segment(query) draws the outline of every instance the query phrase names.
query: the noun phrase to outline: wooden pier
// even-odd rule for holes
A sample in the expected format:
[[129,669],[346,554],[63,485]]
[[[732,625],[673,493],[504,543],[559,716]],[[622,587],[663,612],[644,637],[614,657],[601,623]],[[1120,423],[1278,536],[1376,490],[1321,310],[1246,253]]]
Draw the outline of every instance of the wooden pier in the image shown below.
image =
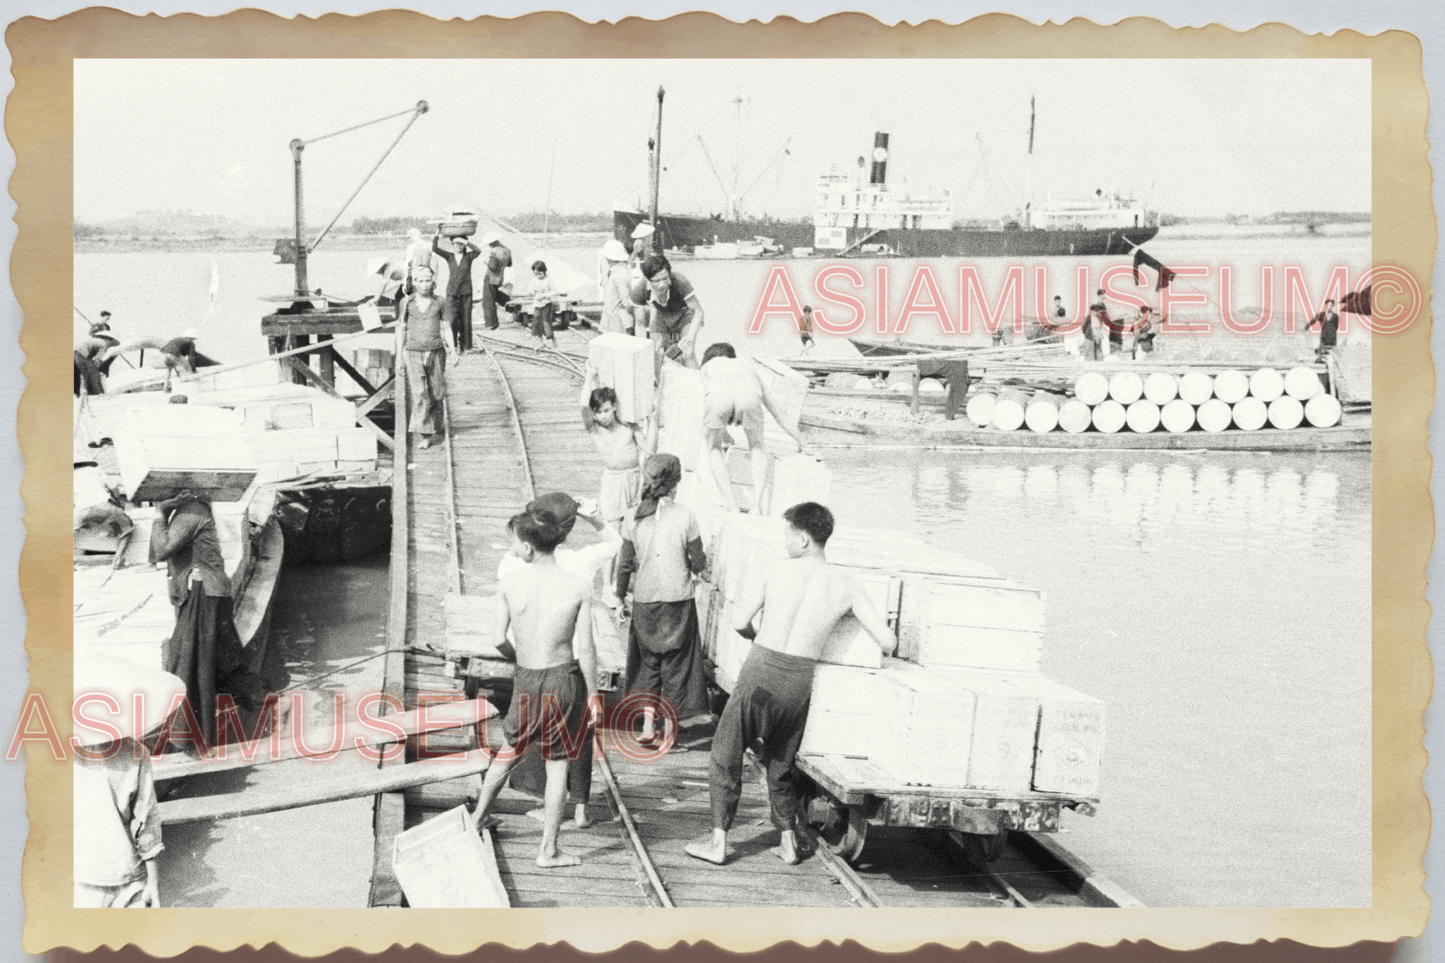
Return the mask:
[[[801,864],[789,867],[769,851],[777,844],[761,770],[750,758],[727,865],[718,868],[687,856],[682,845],[710,832],[708,769],[711,725],[687,729],[677,750],[654,762],[633,761],[617,749],[624,736],[606,728],[598,730],[590,829],[563,822],[561,845],[582,858],[581,866],[541,871],[534,863],[543,827],[525,813],[540,806],[540,799],[507,788],[497,802],[498,828],[484,835],[512,907],[943,906],[947,907],[1129,904],[1091,894],[1117,892],[1106,880],[1090,889],[1088,868],[1064,864],[1033,843],[1030,834],[1015,833],[1000,859],[983,867],[969,860],[944,832],[880,833],[865,860],[852,868],[819,843]],[[406,432],[406,386],[398,385],[390,620],[384,689],[410,709],[427,700],[463,698],[464,682],[444,660],[447,597],[495,595],[497,566],[511,543],[504,524],[538,492],[565,491],[580,499],[594,493],[602,465],[578,415],[578,395],[587,333],[559,331],[560,352],[536,352],[520,330],[505,329],[479,338],[482,347],[448,370],[447,441],[421,450]],[[477,796],[480,774],[385,793],[377,797],[372,907],[405,905],[392,865],[396,835]],[[431,751],[478,751],[478,726],[430,736]],[[615,638],[599,654],[600,668],[620,668],[625,656]],[[503,707],[511,692],[505,679],[481,689]],[[584,545],[591,533],[581,525],[569,541]],[[398,766],[418,758],[413,741]]]

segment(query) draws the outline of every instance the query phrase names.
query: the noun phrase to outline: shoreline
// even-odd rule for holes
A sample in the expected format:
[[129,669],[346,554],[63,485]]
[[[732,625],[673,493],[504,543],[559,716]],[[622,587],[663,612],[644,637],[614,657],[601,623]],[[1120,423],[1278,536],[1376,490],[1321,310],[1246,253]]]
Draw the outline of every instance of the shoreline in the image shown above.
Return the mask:
[[[202,236],[122,235],[76,238],[73,244],[73,253],[130,253],[143,252],[186,253],[190,252],[270,254],[279,235],[248,234],[233,236]],[[334,234],[328,236],[320,250],[361,251],[395,248],[400,255],[409,241],[406,235],[378,234],[372,235]],[[565,233],[550,233],[546,236],[553,247],[576,247],[599,246],[611,235],[606,232],[569,232]],[[524,233],[520,235],[535,243],[542,235]]]
[[[76,238],[73,244],[73,253],[198,252],[270,253],[280,232],[276,235],[249,234],[245,235],[163,236],[118,235]],[[1235,231],[1202,229],[1195,232],[1184,225],[1154,239],[1150,243],[1178,241],[1219,240],[1302,239],[1330,239],[1370,237],[1370,224],[1328,224],[1321,231],[1311,232],[1295,225],[1255,226]],[[334,234],[328,236],[322,250],[367,251],[385,248],[404,250],[408,240],[405,234]],[[606,231],[550,233],[546,236],[552,249],[598,247],[612,235]],[[521,233],[523,237],[536,244],[543,237],[540,233]]]

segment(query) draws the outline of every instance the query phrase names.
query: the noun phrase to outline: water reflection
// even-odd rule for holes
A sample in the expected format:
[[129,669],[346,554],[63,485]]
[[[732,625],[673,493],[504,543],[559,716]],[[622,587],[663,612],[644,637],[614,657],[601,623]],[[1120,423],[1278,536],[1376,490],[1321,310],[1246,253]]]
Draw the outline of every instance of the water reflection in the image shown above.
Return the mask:
[[1113,462],[1091,465],[1066,462],[1037,463],[1025,466],[989,462],[917,465],[910,488],[918,511],[926,517],[1001,513],[1012,518],[1051,516],[1059,525],[1087,527],[1108,540],[1143,546],[1156,538],[1209,538],[1229,546],[1298,547],[1333,536],[1339,519],[1342,481],[1338,470],[1320,464],[1303,470],[1291,465],[1276,467],[1249,465],[1237,467],[1181,459],[1173,462]]

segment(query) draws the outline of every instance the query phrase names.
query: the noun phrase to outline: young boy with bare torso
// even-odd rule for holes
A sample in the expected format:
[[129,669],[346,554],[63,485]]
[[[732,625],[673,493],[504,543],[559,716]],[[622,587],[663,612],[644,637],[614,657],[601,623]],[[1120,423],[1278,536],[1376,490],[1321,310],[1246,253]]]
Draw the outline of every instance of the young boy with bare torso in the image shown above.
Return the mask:
[[567,788],[569,754],[578,755],[583,741],[593,737],[589,694],[596,690],[597,670],[591,627],[591,585],[561,568],[553,552],[566,536],[555,515],[542,509],[517,514],[508,525],[513,537],[512,552],[528,565],[502,580],[495,639],[504,639],[510,627],[516,644],[517,665],[512,702],[504,725],[505,747],[488,769],[477,806],[469,816],[474,827],[484,824],[510,769],[531,743],[539,741],[546,774],[544,833],[536,864],[543,868],[577,865],[581,859],[557,846]]
[[597,386],[597,369],[588,361],[581,399],[583,424],[603,459],[604,467],[598,494],[599,509],[604,521],[618,527],[628,510],[639,503],[642,484],[642,465],[655,448],[655,418],[647,428],[621,421],[618,415],[618,396],[613,388]]
[[[713,826],[711,836],[685,846],[687,854],[720,865],[727,857],[727,833],[733,821],[741,794],[743,751],[760,738],[763,750],[761,760],[766,770],[773,822],[782,837],[776,853],[787,863],[800,862],[795,835],[797,800],[793,785],[793,765],[807,719],[814,670],[822,649],[838,621],[851,612],[887,655],[897,646],[893,632],[854,579],[828,564],[824,549],[833,529],[833,515],[823,506],[809,501],[791,507],[784,513],[787,560],[774,565],[754,597],[742,599],[733,629],[754,640],[714,736],[710,764],[710,789]],[[762,611],[762,628],[754,633],[752,621]]]

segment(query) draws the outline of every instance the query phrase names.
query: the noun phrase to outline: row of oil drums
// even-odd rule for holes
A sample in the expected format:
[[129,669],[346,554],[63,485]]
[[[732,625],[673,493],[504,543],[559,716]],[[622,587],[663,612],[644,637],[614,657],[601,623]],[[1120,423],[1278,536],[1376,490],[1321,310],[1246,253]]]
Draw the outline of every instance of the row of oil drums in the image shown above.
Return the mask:
[[1276,429],[1287,430],[1303,426],[1330,427],[1339,423],[1342,410],[1338,399],[1326,392],[1316,372],[1302,365],[1283,372],[1269,367],[1250,372],[1228,369],[1212,374],[1193,370],[1180,375],[1157,371],[1143,375],[1134,371],[1086,372],[1075,381],[1073,397],[1045,390],[1029,391],[1018,387],[980,388],[967,401],[967,416],[977,427],[1011,431],[1027,429],[1036,432],[1063,431],[1077,433],[1090,430],[1111,433],[1127,430],[1144,433],[1162,430],[1172,432]]

